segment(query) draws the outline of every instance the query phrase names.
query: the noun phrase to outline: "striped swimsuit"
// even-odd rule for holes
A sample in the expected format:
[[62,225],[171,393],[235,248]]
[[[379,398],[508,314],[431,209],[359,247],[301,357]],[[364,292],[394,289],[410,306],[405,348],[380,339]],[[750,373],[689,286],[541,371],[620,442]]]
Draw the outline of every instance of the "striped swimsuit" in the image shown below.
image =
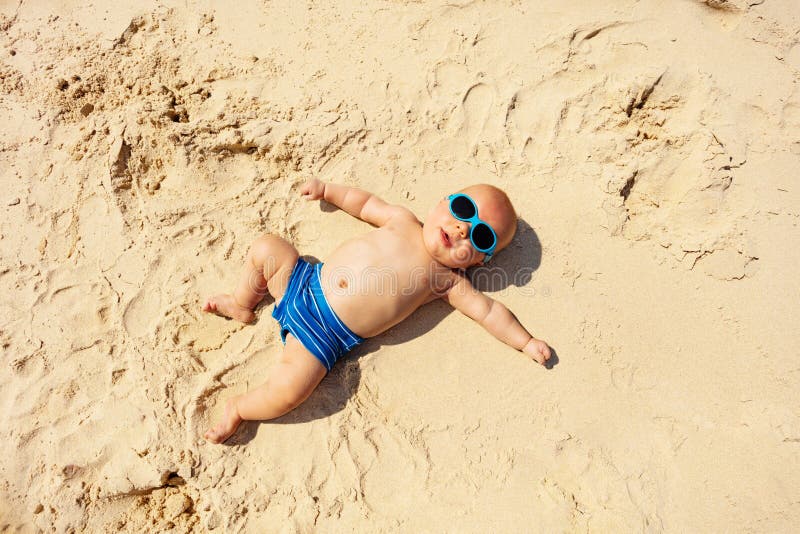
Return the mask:
[[292,271],[287,289],[280,302],[275,305],[272,315],[281,326],[281,338],[285,345],[287,332],[295,337],[330,371],[337,359],[365,340],[353,332],[342,322],[329,305],[323,293],[320,280],[321,264],[313,265],[299,258]]

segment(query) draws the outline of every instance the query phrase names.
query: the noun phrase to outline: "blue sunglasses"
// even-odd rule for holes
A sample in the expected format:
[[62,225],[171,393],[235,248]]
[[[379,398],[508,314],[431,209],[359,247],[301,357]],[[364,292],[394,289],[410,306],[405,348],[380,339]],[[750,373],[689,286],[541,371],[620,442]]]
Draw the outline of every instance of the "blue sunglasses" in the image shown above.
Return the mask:
[[472,245],[477,251],[485,254],[484,263],[490,260],[494,253],[498,242],[497,235],[490,225],[478,217],[478,210],[477,205],[467,194],[457,193],[448,196],[450,212],[454,218],[470,224],[469,238]]

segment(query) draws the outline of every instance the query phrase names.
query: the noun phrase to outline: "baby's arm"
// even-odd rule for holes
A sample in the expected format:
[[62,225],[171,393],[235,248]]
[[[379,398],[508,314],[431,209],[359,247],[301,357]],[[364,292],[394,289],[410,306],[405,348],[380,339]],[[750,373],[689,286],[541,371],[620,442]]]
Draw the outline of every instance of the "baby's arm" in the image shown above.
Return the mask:
[[304,198],[311,200],[323,199],[355,217],[375,226],[383,226],[393,217],[397,215],[412,215],[410,211],[400,206],[392,205],[384,201],[378,197],[366,191],[357,188],[325,182],[315,179],[311,179],[304,184],[300,191]]
[[551,355],[550,347],[543,341],[535,338],[522,326],[514,315],[501,303],[476,290],[464,276],[460,275],[458,280],[442,298],[464,314],[477,322],[498,339],[517,350],[521,351],[539,363],[544,365]]

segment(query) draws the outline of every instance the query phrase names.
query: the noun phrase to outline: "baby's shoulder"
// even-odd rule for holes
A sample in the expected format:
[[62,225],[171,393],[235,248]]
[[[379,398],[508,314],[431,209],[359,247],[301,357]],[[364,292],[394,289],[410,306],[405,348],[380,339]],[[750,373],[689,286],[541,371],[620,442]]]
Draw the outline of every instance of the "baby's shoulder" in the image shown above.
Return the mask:
[[393,205],[388,208],[387,219],[384,226],[397,228],[398,229],[413,227],[419,227],[421,223],[414,213],[410,210],[402,206]]
[[391,210],[390,217],[391,219],[395,219],[400,222],[407,223],[418,223],[420,222],[416,215],[409,209],[403,206],[396,205],[392,205],[389,209]]

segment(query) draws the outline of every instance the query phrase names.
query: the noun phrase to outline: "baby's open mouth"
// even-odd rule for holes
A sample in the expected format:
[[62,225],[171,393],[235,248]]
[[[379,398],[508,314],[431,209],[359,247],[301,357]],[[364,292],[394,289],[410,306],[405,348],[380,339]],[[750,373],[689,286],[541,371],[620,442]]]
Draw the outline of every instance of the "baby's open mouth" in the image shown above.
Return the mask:
[[452,246],[449,235],[442,229],[440,229],[441,237],[443,244],[448,248]]

